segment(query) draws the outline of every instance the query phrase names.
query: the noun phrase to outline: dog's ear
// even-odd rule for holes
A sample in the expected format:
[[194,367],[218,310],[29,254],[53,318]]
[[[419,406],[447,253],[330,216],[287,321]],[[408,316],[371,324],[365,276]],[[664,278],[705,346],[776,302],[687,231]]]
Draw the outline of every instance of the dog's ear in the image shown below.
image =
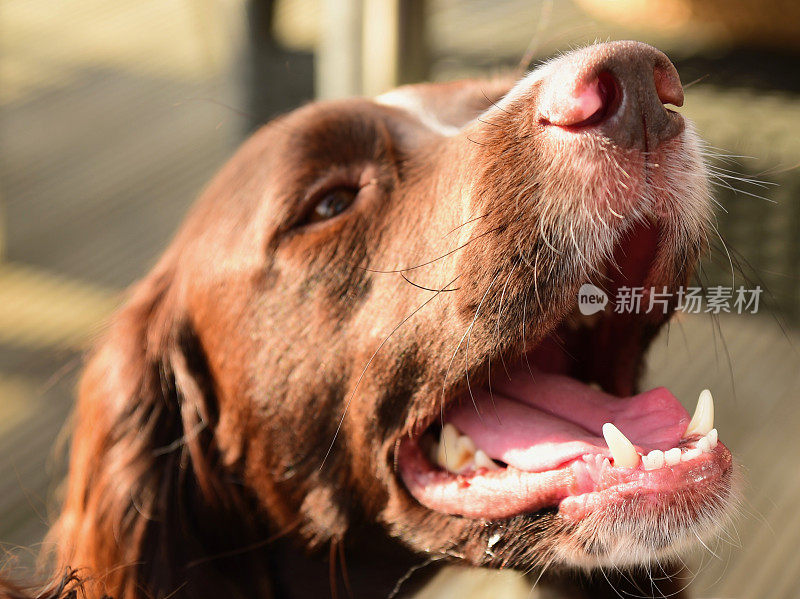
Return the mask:
[[246,518],[255,512],[229,470],[223,468],[215,442],[217,402],[201,344],[182,310],[171,267],[163,265],[141,283],[111,324],[106,337],[90,359],[80,386],[64,508],[49,540],[57,552],[59,571],[75,567],[87,578],[88,597],[111,596],[118,599],[146,596],[195,597],[221,596],[234,597],[270,596],[265,556],[244,550],[266,534]]
[[466,79],[448,82],[411,84],[403,86],[383,94],[376,99],[379,103],[405,109],[419,117],[422,122],[435,130],[447,133],[453,133],[478,117],[504,97],[513,86],[516,80],[513,74],[484,79]]

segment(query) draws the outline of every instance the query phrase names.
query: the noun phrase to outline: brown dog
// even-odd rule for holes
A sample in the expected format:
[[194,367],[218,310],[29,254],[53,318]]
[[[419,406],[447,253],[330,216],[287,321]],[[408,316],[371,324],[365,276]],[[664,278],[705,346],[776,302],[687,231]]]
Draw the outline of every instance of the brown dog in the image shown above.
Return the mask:
[[[517,82],[502,79],[404,87],[378,98],[313,104],[273,121],[248,141],[214,180],[157,266],[135,289],[90,360],[81,386],[65,505],[50,539],[58,549],[58,577],[75,569],[78,577],[50,594],[81,586],[88,597],[318,597],[352,590],[354,597],[385,597],[417,564],[446,560],[542,572],[573,596],[608,596],[638,582],[624,573],[610,580],[575,573],[596,567],[658,565],[658,574],[686,543],[714,531],[730,500],[731,456],[702,417],[687,432],[688,414],[665,388],[635,394],[644,351],[669,315],[600,313],[588,319],[576,312],[578,289],[588,281],[612,295],[627,286],[644,286],[643,307],[651,288],[673,290],[686,281],[705,243],[710,211],[705,171],[691,125],[663,104],[681,105],[684,95],[675,69],[664,55],[643,43],[621,42],[592,46],[548,63]],[[673,591],[670,581],[647,582],[637,594]]]

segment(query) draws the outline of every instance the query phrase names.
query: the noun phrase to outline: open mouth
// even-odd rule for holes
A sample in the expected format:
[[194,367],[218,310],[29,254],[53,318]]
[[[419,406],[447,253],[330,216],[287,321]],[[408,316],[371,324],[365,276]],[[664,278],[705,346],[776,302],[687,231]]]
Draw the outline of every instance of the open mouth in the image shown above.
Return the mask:
[[[702,508],[706,500],[717,500],[727,487],[731,468],[731,453],[719,442],[713,419],[713,401],[709,391],[701,392],[693,418],[669,390],[662,387],[635,394],[636,380],[646,345],[668,316],[656,320],[643,314],[616,314],[612,306],[588,318],[576,311],[567,316],[548,337],[503,367],[497,367],[483,385],[472,384],[471,391],[448,403],[442,416],[437,416],[421,435],[403,439],[397,450],[397,467],[408,490],[421,504],[436,511],[479,519],[498,519],[552,508],[572,522],[630,504],[658,513],[677,505],[691,513]],[[620,287],[645,284],[658,249],[658,231],[650,226],[638,228],[621,249],[617,267],[604,286],[611,298]]]

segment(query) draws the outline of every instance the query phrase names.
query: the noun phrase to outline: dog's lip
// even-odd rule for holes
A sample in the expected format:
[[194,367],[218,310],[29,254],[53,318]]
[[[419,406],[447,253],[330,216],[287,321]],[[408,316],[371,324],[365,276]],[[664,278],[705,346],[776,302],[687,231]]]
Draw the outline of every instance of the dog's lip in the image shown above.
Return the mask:
[[496,520],[553,508],[568,522],[579,522],[594,513],[611,513],[633,500],[639,505],[650,505],[654,512],[663,511],[680,502],[689,507],[687,497],[690,493],[700,510],[704,497],[719,495],[731,470],[732,459],[729,451],[721,442],[711,451],[689,462],[681,462],[674,466],[651,471],[638,469],[604,468],[590,477],[584,459],[575,459],[559,468],[541,472],[528,472],[511,467],[495,470],[480,469],[470,475],[454,475],[436,468],[427,460],[419,446],[412,439],[401,442],[398,452],[400,475],[410,493],[422,504],[432,510],[475,519]]
[[[488,390],[476,391],[474,398],[446,411],[440,441],[430,447],[430,436],[424,435],[402,439],[396,448],[397,468],[405,487],[418,502],[432,510],[453,515],[492,520],[554,508],[567,520],[578,521],[594,513],[609,512],[633,500],[655,513],[663,513],[682,501],[684,510],[701,510],[703,503],[724,495],[731,464],[730,452],[717,439],[716,429],[705,435],[690,432],[688,413],[666,388],[658,388],[621,400],[564,376],[539,372],[525,387],[524,376],[512,373],[513,387],[522,399],[509,399],[507,388],[491,394]],[[634,465],[617,464],[617,455],[609,447],[603,422],[612,422],[625,431],[640,457]],[[473,452],[464,463],[462,440]],[[651,464],[650,456],[658,454],[661,466]],[[677,452],[677,461],[665,461],[665,456]],[[449,447],[450,455],[442,452],[442,447]],[[448,438],[447,431],[458,438]]]

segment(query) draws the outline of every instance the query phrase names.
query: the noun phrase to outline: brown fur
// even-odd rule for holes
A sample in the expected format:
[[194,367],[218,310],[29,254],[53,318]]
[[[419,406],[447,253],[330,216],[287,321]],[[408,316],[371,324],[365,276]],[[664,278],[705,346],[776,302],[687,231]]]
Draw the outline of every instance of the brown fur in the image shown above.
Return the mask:
[[[444,137],[403,109],[360,99],[310,105],[270,123],[249,140],[213,181],[157,266],[133,291],[90,358],[80,386],[70,470],[63,511],[50,536],[58,574],[77,567],[82,592],[58,582],[47,597],[84,595],[89,598],[318,596],[345,587],[344,569],[358,596],[385,596],[403,574],[429,556],[494,566],[537,567],[576,533],[548,511],[489,524],[429,511],[411,499],[394,472],[394,449],[401,436],[421,430],[466,385],[466,377],[485,377],[490,363],[544,337],[571,308],[588,260],[598,264],[624,228],[600,223],[579,209],[588,189],[548,147],[527,105],[535,103],[535,92],[506,107],[495,106],[513,82],[497,80],[421,87],[422,104],[448,126],[460,126],[488,110],[456,136]],[[675,285],[685,280],[703,244],[701,211],[681,197],[656,197],[665,232],[654,284]],[[349,212],[323,224],[298,225],[317,189],[342,184],[361,189]],[[664,169],[693,166],[690,142],[677,137],[663,157]],[[610,590],[604,581],[573,575],[552,580],[591,597]],[[629,340],[639,354],[656,330],[653,324]],[[487,552],[487,540],[498,532],[503,539]]]

